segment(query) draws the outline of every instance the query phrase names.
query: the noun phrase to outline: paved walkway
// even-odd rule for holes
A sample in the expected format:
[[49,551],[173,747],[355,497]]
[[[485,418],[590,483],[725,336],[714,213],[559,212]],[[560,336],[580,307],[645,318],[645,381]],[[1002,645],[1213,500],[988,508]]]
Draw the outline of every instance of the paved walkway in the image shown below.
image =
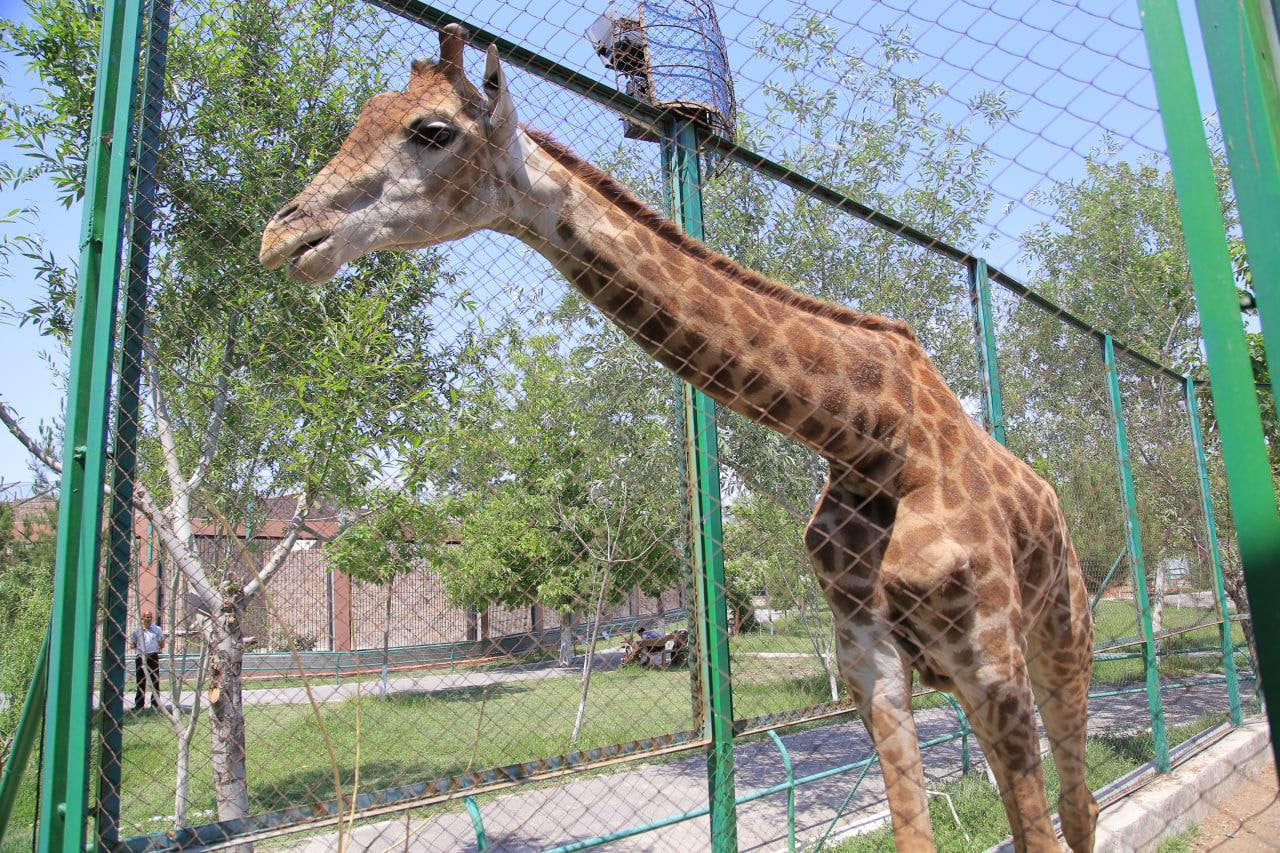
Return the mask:
[[[623,769],[515,791],[487,800],[480,806],[490,850],[517,852],[540,850],[674,816],[706,805],[706,758],[699,754],[662,761],[626,765]],[[347,849],[367,851],[476,850],[475,834],[468,813],[460,810],[422,820],[398,818],[357,827]],[[870,756],[871,744],[860,722],[850,721],[787,735],[783,739],[792,757],[797,778]],[[846,773],[799,788],[796,793],[796,822],[799,841],[816,841],[833,819],[859,774]],[[739,849],[746,850],[786,849],[786,794],[777,794],[738,807]],[[703,816],[601,847],[610,851],[686,851],[708,849],[708,820]],[[777,749],[768,739],[735,745],[736,788],[739,796],[785,781]],[[1113,733],[1143,731],[1149,726],[1144,693],[1098,699],[1090,705],[1090,731]],[[1166,721],[1172,726],[1192,721],[1205,712],[1225,709],[1224,687],[1217,684],[1164,693]],[[837,832],[886,817],[882,777],[873,765],[837,825]],[[926,775],[932,782],[956,777],[961,769],[960,742],[956,741],[929,748],[924,755]],[[956,715],[946,708],[917,712],[916,723],[921,741],[956,731]],[[294,848],[294,853],[329,853],[337,850],[336,833],[326,833]],[[975,743],[971,747],[975,767],[982,767],[982,753]]]
[[[388,679],[388,693],[393,694],[426,694],[513,682],[568,677],[580,677],[583,655],[577,655],[570,667],[562,667],[553,661],[519,664],[487,670],[427,674],[404,676],[393,676]],[[304,704],[309,702],[306,688],[301,686],[252,688],[252,682],[246,682],[243,698],[245,706]],[[311,693],[316,701],[322,703],[356,698],[357,692],[366,697],[378,691],[377,678],[334,684],[317,677],[311,684]],[[596,653],[594,668],[597,673],[617,669],[623,654],[620,650],[603,650]],[[184,711],[191,707],[184,702]],[[94,701],[96,708],[97,696],[95,692]]]
[[[569,667],[561,667],[554,660],[500,667],[487,670],[441,673],[437,669],[430,674],[389,677],[387,691],[391,694],[426,694],[515,682],[567,677],[580,677],[584,655],[577,655]],[[317,702],[341,701],[356,698],[357,690],[366,697],[378,690],[378,680],[367,678],[358,683],[354,680],[339,684],[329,683],[318,677],[312,681],[311,692]],[[307,691],[303,686],[252,688],[252,682],[246,682],[248,688],[243,691],[244,705],[280,705],[308,703]],[[593,668],[596,673],[617,670],[624,653],[617,648],[597,651]],[[814,659],[814,654],[807,652],[735,652],[735,657]]]

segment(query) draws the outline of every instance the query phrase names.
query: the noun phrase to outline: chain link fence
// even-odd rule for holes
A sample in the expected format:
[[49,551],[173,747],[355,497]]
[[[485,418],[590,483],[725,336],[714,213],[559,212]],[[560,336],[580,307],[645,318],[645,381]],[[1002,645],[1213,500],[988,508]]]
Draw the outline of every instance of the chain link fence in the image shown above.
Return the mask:
[[[1041,0],[1013,13],[1002,3],[706,4],[433,6],[413,0],[131,0],[110,14],[143,22],[128,185],[110,461],[91,731],[94,823],[102,849],[478,850],[882,848],[931,838],[942,849],[985,849],[1006,839],[1034,847],[1061,826],[1074,850],[1092,843],[1093,797],[1109,805],[1258,713],[1248,616],[1207,393],[1182,235],[1140,22],[1132,3]],[[23,848],[39,818],[39,791],[21,791],[3,848]],[[30,41],[53,92],[79,81],[72,63]],[[102,16],[63,6],[85,29],[71,37],[90,56]],[[1159,835],[1184,831],[1178,815],[1151,814]]]

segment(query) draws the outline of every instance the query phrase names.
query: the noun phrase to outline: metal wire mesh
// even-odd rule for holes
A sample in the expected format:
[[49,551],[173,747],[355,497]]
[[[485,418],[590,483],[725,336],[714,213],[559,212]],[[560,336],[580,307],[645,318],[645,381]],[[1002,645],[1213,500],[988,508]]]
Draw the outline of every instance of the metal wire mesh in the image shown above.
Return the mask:
[[[645,849],[765,848],[840,835],[851,850],[897,838],[979,850],[1007,835],[997,783],[1031,844],[1060,810],[1068,843],[1082,849],[1092,834],[1091,794],[1209,730],[1252,702],[1238,585],[1228,513],[1211,441],[1203,476],[1220,512],[1208,518],[1183,378],[1201,364],[1189,274],[1140,24],[1130,3],[1042,1],[1017,10],[998,2],[717,5],[731,78],[708,83],[719,121],[689,133],[688,114],[645,112],[643,103],[700,100],[653,83],[639,105],[594,81],[605,75],[581,33],[602,8],[574,3],[457,9],[408,2],[198,0],[150,7],[148,64],[164,58],[141,110],[127,263],[146,301],[122,312],[122,338],[141,348],[140,406],[117,397],[115,436],[138,432],[135,509],[111,537],[133,549],[101,611],[99,829],[120,850],[236,846],[284,835],[289,849],[577,849],[613,842]],[[433,30],[458,14],[474,47],[501,40],[502,64]],[[720,402],[704,425],[698,398],[681,399],[672,372]],[[663,211],[727,262],[683,238],[640,205]]]

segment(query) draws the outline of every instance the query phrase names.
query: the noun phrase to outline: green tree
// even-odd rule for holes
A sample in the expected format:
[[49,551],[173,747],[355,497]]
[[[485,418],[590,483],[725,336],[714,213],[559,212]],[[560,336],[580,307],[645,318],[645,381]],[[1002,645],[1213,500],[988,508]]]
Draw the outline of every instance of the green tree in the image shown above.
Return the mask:
[[[599,330],[611,344],[601,349],[582,339],[566,341],[547,335],[527,337],[507,329],[484,347],[494,353],[482,379],[456,398],[449,422],[433,439],[430,454],[436,462],[423,464],[447,499],[447,511],[458,523],[460,545],[450,553],[442,581],[455,604],[518,607],[540,603],[561,612],[562,640],[568,641],[571,614],[593,597],[607,605],[623,600],[634,587],[652,596],[672,587],[679,575],[678,543],[683,530],[677,504],[679,489],[669,421],[669,380],[645,381],[660,375],[643,354],[625,346],[621,333]],[[562,641],[562,658],[567,663],[567,645]]]
[[426,569],[437,571],[444,561],[450,529],[449,520],[440,514],[436,505],[397,490],[388,492],[374,491],[372,495],[378,508],[366,514],[345,529],[339,537],[326,546],[329,570],[342,572],[353,578],[384,587],[383,659],[379,695],[380,699],[386,699],[388,687],[389,654],[394,584],[398,576]]
[[7,757],[24,698],[32,677],[48,624],[52,589],[56,520],[53,509],[41,509],[38,500],[13,499],[0,493],[0,589],[0,632],[5,638],[0,656],[0,696],[4,700],[0,709],[0,757]]
[[[314,511],[325,500],[344,506],[373,506],[370,494],[429,431],[466,342],[457,336],[441,339],[425,307],[451,279],[431,253],[374,256],[352,266],[330,284],[314,289],[264,271],[255,262],[261,224],[336,150],[361,103],[386,84],[385,62],[400,70],[408,65],[384,40],[386,24],[369,5],[354,1],[281,3],[217,0],[211,7],[174,19],[170,42],[164,126],[158,145],[158,209],[145,346],[146,374],[140,428],[138,509],[153,523],[169,564],[180,572],[193,605],[187,616],[210,650],[210,754],[219,819],[243,818],[249,809],[241,677],[245,609],[258,604]],[[6,171],[9,189],[37,180],[52,181],[69,205],[81,196],[100,10],[72,0],[32,0],[28,25],[0,25],[0,47],[28,63],[44,83],[35,106],[0,112],[0,133],[26,153],[24,165]],[[247,566],[231,548],[216,554],[194,548],[193,532],[200,519],[215,519],[228,537],[263,522],[264,508],[281,495],[297,496],[279,546]],[[66,260],[54,257],[33,236],[28,248],[42,259],[43,296],[18,314],[61,346],[67,344],[73,275]],[[60,462],[8,418],[6,423],[55,471]]]
[[[1205,377],[1198,318],[1172,176],[1156,156],[1124,160],[1117,140],[1108,140],[1087,158],[1083,176],[1041,192],[1037,201],[1057,211],[1053,221],[1028,230],[1021,243],[1032,264],[1031,285],[1151,358],[1201,379]],[[1008,303],[998,320],[1003,385],[1011,446],[1056,485],[1074,531],[1077,549],[1092,582],[1123,547],[1123,529],[1101,358],[1096,343],[1029,303]],[[1181,386],[1121,354],[1118,365],[1149,585],[1160,587],[1159,569],[1171,560],[1186,558],[1196,588],[1209,589],[1208,552]],[[1218,145],[1214,156],[1216,177],[1243,305],[1249,306],[1249,265],[1236,229],[1237,215],[1227,167]],[[1224,574],[1229,594],[1240,613],[1248,610],[1232,549],[1224,548]],[[1229,544],[1229,507],[1221,480],[1211,468],[1221,540]],[[1199,401],[1210,459],[1216,455],[1217,435],[1212,416],[1212,400],[1204,388]],[[1274,405],[1267,391],[1258,399],[1268,436],[1276,436]],[[1266,371],[1259,341],[1249,333],[1256,377],[1265,383]],[[1276,441],[1270,442],[1274,478],[1280,471]],[[1251,310],[1242,313],[1247,330]]]

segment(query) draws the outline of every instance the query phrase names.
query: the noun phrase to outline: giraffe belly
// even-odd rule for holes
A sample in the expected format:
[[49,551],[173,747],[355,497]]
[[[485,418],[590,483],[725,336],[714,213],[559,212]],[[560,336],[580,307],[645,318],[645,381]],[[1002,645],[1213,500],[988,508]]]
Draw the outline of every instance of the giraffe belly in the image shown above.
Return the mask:
[[908,659],[911,667],[918,673],[920,682],[923,686],[938,690],[951,691],[954,687],[954,681],[940,662],[931,659],[922,649],[920,642],[916,640],[908,626],[899,623],[891,629],[895,640]]

